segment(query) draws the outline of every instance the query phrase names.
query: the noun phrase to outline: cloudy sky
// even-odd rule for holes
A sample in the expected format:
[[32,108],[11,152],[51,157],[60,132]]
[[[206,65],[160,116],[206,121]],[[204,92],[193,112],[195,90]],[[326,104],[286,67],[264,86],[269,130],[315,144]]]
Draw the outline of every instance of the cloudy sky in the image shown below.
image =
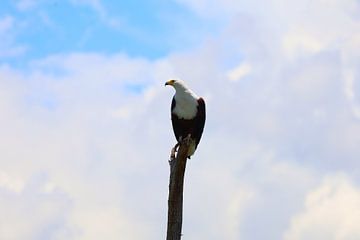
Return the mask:
[[165,239],[169,172],[168,157],[175,140],[172,132],[169,109],[174,89],[164,87],[164,82],[171,78],[184,79],[198,95],[205,97],[207,105],[207,120],[202,141],[196,153],[188,163],[185,185],[183,240],[232,240],[360,240],[360,0],[223,0],[147,0],[122,1],[108,0],[4,0],[0,8],[0,239],[5,240],[121,240]]

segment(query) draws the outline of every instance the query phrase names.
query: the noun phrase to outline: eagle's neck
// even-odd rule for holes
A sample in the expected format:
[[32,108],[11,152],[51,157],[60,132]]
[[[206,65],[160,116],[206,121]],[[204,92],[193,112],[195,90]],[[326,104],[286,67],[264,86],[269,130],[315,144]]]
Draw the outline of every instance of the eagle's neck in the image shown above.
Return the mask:
[[193,92],[191,90],[187,89],[183,88],[185,89],[176,89],[176,92],[174,96],[175,102],[176,103],[172,113],[176,114],[179,118],[188,119],[193,119],[196,115],[197,114],[198,100],[199,97]]

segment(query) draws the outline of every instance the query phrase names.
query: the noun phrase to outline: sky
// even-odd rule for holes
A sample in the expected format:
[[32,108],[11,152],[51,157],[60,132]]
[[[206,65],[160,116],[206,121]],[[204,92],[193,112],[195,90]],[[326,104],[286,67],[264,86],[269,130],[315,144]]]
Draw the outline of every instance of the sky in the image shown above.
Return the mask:
[[170,119],[170,105],[174,90],[163,85],[169,79],[182,79],[206,101],[207,119],[202,140],[195,154],[187,164],[184,195],[183,239],[232,240],[360,240],[360,0],[354,0],[223,0],[151,0],[147,1],[63,0],[4,0],[0,7],[0,221],[0,240],[30,240],[165,239],[166,230],[170,151],[175,142]]

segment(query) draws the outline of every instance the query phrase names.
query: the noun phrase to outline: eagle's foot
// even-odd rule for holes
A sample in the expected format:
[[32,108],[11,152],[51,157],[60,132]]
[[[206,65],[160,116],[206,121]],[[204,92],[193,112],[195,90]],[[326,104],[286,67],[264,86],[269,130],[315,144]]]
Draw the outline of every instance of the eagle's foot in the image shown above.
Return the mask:
[[184,138],[183,142],[187,145],[190,145],[193,140],[192,141],[191,134],[189,134]]

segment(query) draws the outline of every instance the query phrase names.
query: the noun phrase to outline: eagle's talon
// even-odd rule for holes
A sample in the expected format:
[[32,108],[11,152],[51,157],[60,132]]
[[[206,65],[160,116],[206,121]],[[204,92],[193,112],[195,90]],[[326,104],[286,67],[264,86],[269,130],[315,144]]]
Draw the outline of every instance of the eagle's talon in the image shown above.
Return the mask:
[[187,138],[184,138],[184,141],[186,145],[190,145],[192,141],[191,134],[189,134],[185,137]]

